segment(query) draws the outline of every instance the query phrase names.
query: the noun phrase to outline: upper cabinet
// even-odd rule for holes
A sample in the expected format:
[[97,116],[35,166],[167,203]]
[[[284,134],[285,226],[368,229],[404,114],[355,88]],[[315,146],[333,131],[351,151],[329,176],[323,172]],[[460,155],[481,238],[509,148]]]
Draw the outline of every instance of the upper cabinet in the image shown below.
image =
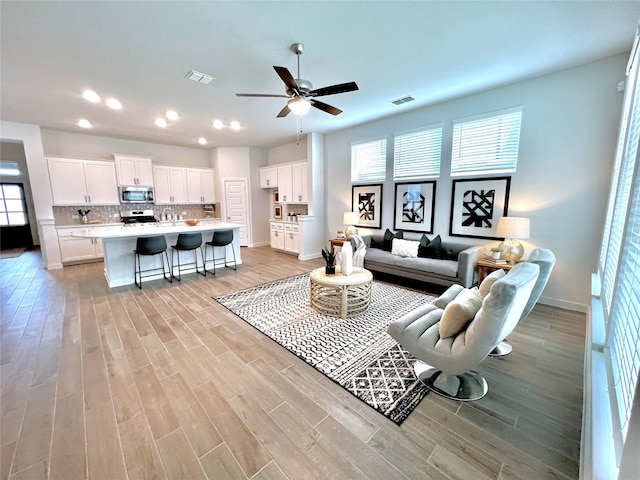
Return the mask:
[[310,201],[309,175],[308,162],[301,163],[292,165],[292,202],[297,203],[309,203]]
[[187,203],[187,184],[186,169],[181,167],[157,166],[153,166],[153,174],[155,185],[155,200],[156,204],[168,204]]
[[116,178],[116,170],[113,162],[107,162],[87,160],[49,157],[47,161],[52,193],[53,205],[59,206],[66,205],[115,205],[120,204]]
[[186,173],[188,197],[188,203],[198,204],[209,203],[215,203],[215,177],[213,169],[205,169],[187,168]]
[[278,189],[279,201],[282,203],[290,203],[293,201],[292,174],[292,167],[289,163],[289,165],[277,166],[278,184]]
[[260,188],[271,188],[278,187],[278,167],[274,166],[270,167],[264,167],[260,168]]
[[154,187],[153,179],[152,162],[151,158],[145,157],[138,157],[126,155],[114,154],[116,165],[118,184],[120,186],[147,186]]

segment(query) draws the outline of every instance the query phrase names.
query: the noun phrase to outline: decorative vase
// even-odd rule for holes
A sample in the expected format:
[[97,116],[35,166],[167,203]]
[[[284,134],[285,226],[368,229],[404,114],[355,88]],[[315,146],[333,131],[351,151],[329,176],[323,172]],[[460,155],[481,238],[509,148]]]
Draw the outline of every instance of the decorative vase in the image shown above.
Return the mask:
[[353,270],[353,251],[351,243],[349,241],[345,241],[342,246],[341,251],[341,270],[343,275],[350,275]]
[[335,273],[335,265],[329,265],[327,264],[325,268],[325,274],[328,275],[334,275]]

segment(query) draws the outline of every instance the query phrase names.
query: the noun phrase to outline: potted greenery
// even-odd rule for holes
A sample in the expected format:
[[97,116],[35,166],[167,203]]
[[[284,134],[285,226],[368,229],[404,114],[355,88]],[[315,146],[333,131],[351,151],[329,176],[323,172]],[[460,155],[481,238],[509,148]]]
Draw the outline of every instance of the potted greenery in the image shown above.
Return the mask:
[[335,274],[335,256],[336,256],[334,252],[324,247],[322,251],[322,255],[326,262],[325,270],[325,274],[330,275]]
[[501,253],[501,249],[498,247],[494,247],[490,249],[491,253],[491,257],[494,259],[500,259]]
[[343,230],[338,230],[337,233],[337,238],[341,239],[346,237],[345,236],[345,235]]

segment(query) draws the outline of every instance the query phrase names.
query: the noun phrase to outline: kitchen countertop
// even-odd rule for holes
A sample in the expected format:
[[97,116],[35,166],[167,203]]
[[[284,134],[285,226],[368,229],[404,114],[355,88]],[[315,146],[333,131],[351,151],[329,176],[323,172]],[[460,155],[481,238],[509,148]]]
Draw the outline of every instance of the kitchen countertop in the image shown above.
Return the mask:
[[140,226],[123,226],[121,225],[104,228],[95,229],[91,226],[80,228],[72,232],[70,236],[82,238],[103,238],[101,239],[136,237],[163,234],[173,234],[199,232],[227,229],[235,229],[243,227],[245,225],[224,222],[217,220],[206,220],[199,223],[195,226],[189,226],[183,221],[176,221],[174,226],[172,222],[162,222],[155,224]]

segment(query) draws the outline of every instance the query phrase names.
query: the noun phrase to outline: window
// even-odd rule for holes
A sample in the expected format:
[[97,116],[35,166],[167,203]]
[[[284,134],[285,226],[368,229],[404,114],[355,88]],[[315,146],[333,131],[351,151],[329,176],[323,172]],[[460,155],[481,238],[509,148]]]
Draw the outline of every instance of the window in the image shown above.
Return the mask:
[[394,180],[402,180],[406,179],[435,177],[439,176],[440,169],[442,138],[442,124],[434,127],[429,127],[425,129],[397,134],[394,136]]
[[22,226],[27,224],[27,219],[22,186],[17,184],[6,184],[0,184],[0,226]]
[[363,143],[351,144],[351,179],[352,183],[358,182],[383,181],[386,179],[386,138]]
[[510,109],[480,116],[453,121],[453,133],[451,175],[454,176],[516,172],[522,112],[522,106]]
[[626,445],[627,436],[640,369],[640,172],[637,167],[640,135],[640,87],[638,39],[637,35],[628,69],[622,117],[603,238],[598,273],[602,287],[602,314],[605,326],[604,354],[608,356],[607,373],[609,384],[613,386],[609,391],[614,443],[618,460],[635,455]]

